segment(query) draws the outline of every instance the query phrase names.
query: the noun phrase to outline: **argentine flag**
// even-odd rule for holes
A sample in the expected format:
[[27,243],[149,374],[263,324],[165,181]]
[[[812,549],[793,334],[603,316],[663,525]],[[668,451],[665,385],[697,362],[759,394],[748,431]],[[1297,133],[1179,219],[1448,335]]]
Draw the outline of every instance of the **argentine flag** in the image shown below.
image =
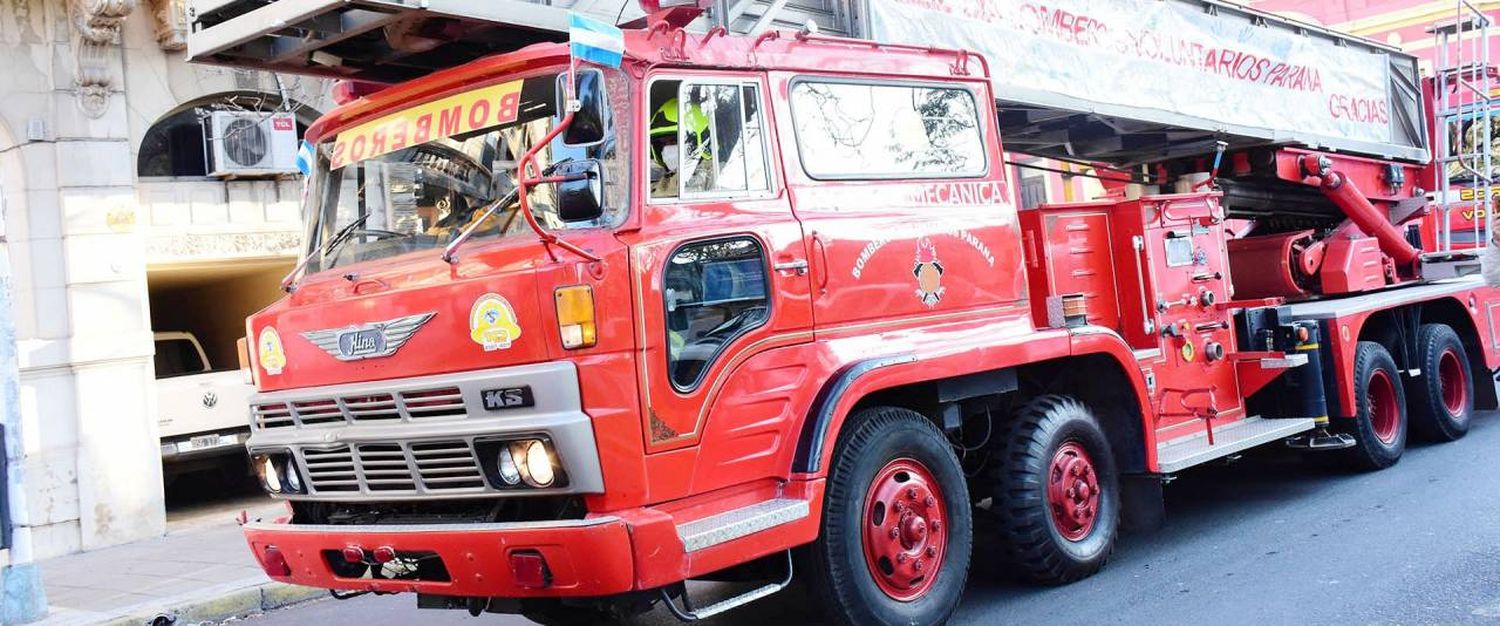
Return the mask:
[[624,36],[621,29],[603,22],[574,13],[570,13],[570,40],[571,55],[576,59],[604,66],[617,68],[621,65],[624,49]]
[[312,145],[307,141],[303,140],[297,152],[295,161],[297,169],[305,176],[309,175],[311,171],[314,158],[314,153]]

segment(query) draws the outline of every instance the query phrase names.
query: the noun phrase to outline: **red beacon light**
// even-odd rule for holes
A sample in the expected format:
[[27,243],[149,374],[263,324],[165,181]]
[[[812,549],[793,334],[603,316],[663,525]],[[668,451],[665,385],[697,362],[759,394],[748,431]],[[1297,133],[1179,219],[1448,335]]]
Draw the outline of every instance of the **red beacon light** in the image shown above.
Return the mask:
[[[679,28],[685,27],[707,11],[713,5],[713,0],[640,0],[640,4],[646,15],[646,24],[652,27],[662,23]],[[635,25],[626,25],[632,27]]]
[[385,89],[387,85],[368,81],[348,80],[336,81],[332,88],[331,97],[337,105],[345,105]]

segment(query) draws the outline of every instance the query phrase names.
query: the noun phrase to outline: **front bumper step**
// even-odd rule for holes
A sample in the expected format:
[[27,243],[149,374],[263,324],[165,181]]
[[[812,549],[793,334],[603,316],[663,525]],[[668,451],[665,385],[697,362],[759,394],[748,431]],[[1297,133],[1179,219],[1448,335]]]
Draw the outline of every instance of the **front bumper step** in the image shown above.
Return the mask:
[[721,544],[765,530],[805,518],[810,514],[810,506],[806,500],[781,498],[762,502],[742,508],[732,510],[677,526],[677,532],[683,543],[685,551],[689,553]]

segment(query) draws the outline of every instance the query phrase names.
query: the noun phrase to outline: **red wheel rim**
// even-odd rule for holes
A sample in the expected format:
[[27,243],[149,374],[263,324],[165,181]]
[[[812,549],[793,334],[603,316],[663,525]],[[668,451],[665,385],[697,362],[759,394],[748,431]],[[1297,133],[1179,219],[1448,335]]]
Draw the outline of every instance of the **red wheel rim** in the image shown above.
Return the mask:
[[1467,373],[1457,353],[1451,349],[1444,352],[1439,359],[1438,374],[1443,402],[1450,416],[1457,416],[1462,415],[1467,407]]
[[941,569],[945,555],[947,523],[945,503],[940,487],[930,471],[920,462],[910,459],[897,459],[887,464],[872,481],[862,514],[862,539],[867,565],[878,587],[890,598],[904,602],[917,600],[931,588]]
[[1047,495],[1053,521],[1058,530],[1067,540],[1075,542],[1083,540],[1092,531],[1099,513],[1100,490],[1096,470],[1088,453],[1079,443],[1070,441],[1062,445],[1053,456],[1049,469],[1047,488]]
[[1385,444],[1395,443],[1399,427],[1400,411],[1392,378],[1385,370],[1375,370],[1367,382],[1366,394],[1369,405],[1368,411],[1375,434]]

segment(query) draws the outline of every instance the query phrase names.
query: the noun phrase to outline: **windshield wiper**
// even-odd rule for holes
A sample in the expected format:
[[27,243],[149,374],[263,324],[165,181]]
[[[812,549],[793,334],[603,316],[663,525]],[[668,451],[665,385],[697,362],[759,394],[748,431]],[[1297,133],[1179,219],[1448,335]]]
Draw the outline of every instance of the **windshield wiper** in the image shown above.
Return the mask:
[[331,253],[341,245],[365,223],[369,220],[373,213],[367,213],[339,230],[329,240],[312,251],[297,264],[284,278],[281,284],[281,289],[285,292],[290,293],[295,290],[297,276],[302,272],[314,257]]
[[[441,257],[443,261],[453,265],[457,260],[456,254],[459,248],[466,243],[484,222],[499,209],[509,206],[517,201],[523,186],[518,184],[508,195],[486,207],[481,215],[476,219],[472,219],[467,227],[451,242],[447,245]],[[555,162],[544,170],[542,176],[550,176],[556,169],[573,161],[571,157]]]

